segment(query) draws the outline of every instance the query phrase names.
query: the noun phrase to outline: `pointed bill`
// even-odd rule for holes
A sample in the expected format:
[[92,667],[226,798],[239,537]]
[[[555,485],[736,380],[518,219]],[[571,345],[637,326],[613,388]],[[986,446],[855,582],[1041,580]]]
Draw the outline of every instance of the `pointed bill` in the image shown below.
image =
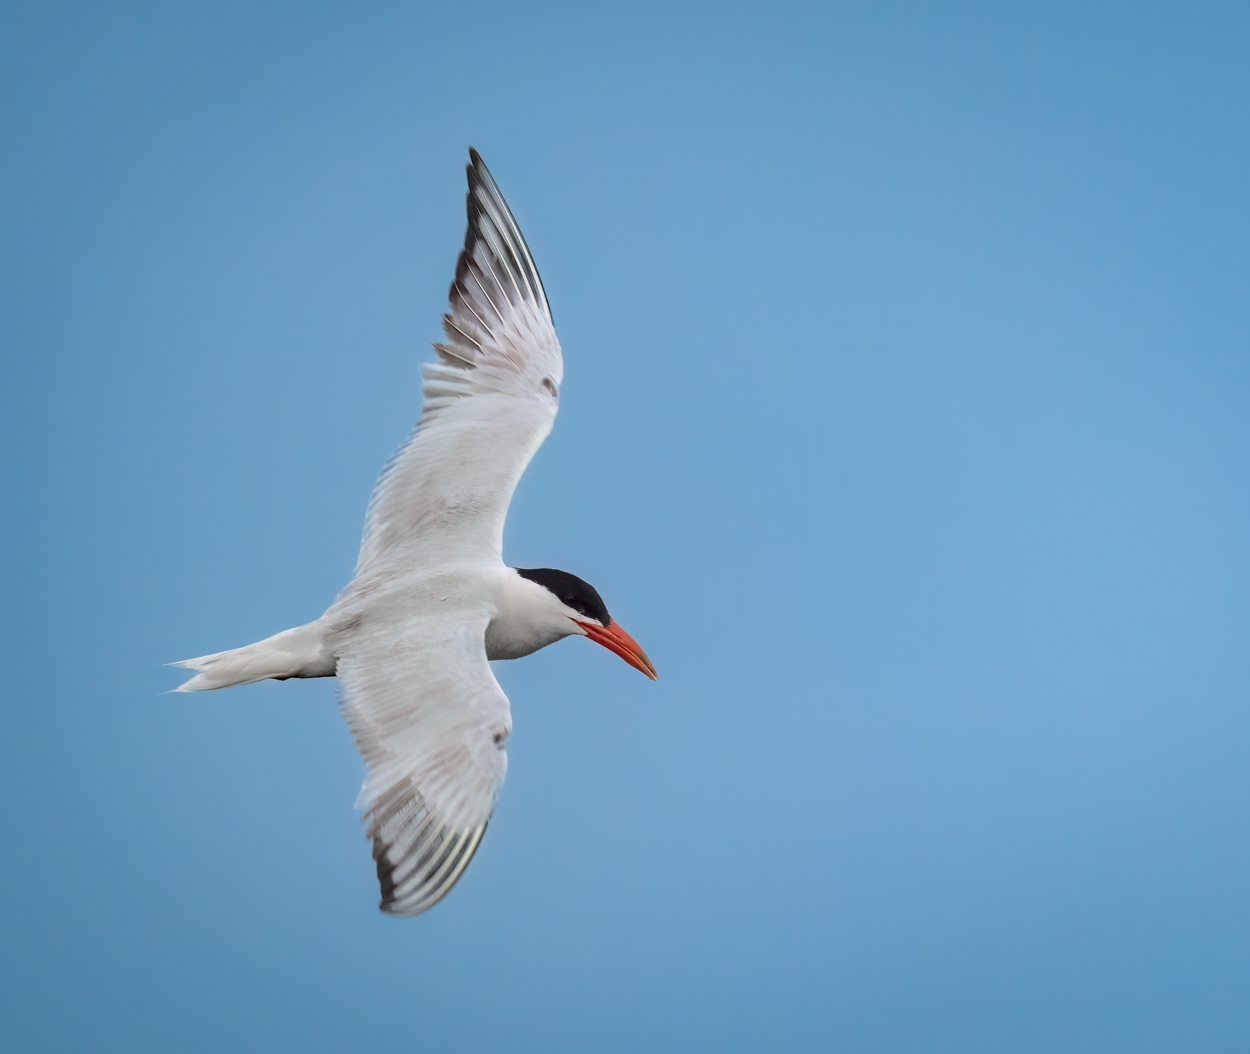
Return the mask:
[[610,623],[606,628],[592,622],[578,622],[588,637],[616,654],[629,664],[653,680],[658,680],[658,675],[654,665],[643,650],[632,637],[615,622]]

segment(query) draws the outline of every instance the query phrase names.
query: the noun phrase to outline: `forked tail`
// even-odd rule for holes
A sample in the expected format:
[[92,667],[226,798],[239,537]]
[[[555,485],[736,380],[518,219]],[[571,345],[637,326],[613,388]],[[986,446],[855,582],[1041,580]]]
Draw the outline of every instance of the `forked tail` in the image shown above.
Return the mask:
[[244,647],[178,662],[170,665],[198,671],[197,675],[174,690],[180,692],[203,691],[253,683],[261,680],[334,676],[337,659],[325,648],[321,619],[303,626],[297,627]]

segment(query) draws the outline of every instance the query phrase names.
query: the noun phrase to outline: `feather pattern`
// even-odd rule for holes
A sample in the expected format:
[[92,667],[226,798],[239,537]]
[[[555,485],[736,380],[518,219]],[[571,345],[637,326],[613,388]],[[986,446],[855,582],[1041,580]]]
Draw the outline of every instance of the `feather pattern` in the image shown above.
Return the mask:
[[492,814],[506,771],[505,743],[511,727],[508,700],[495,680],[486,657],[485,631],[494,613],[491,585],[507,572],[502,562],[502,531],[516,482],[554,424],[562,375],[561,353],[542,283],[522,233],[479,154],[471,150],[465,243],[456,266],[436,362],[423,367],[424,406],[413,434],[388,462],[371,497],[355,578],[324,617],[337,661],[341,707],[368,770],[361,796],[386,913],[413,915],[429,909],[451,889],[472,857]]
[[473,150],[468,168],[467,232],[449,293],[450,309],[442,320],[446,340],[435,345],[440,361],[423,367],[424,406],[415,431],[385,467],[370,502],[356,574],[387,573],[397,560],[407,567],[436,551],[441,562],[454,555],[502,557],[502,532],[506,511],[519,477],[554,424],[563,369],[561,353],[541,279],[519,227],[480,156]]
[[360,795],[382,894],[381,909],[394,915],[415,915],[430,908],[452,888],[474,853],[494,809],[507,767],[505,746],[511,727],[509,703],[491,672],[482,642],[488,618],[462,602],[396,635],[385,618],[376,626],[358,626],[338,667],[341,708],[369,772]]

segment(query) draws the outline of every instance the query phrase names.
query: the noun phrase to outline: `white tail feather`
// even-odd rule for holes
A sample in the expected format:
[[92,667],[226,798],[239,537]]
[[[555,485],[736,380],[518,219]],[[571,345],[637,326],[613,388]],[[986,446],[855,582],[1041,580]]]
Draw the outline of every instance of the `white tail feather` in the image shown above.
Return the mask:
[[325,648],[321,619],[309,624],[288,630],[248,646],[178,662],[170,665],[198,671],[197,675],[174,690],[180,692],[203,691],[254,683],[262,680],[334,676],[336,668],[336,657]]

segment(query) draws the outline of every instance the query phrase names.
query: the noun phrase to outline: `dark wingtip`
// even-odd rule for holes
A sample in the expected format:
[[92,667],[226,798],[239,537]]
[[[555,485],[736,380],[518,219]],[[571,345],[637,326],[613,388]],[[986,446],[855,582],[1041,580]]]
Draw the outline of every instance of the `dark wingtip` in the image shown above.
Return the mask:
[[[502,195],[489,169],[476,149],[469,147],[470,164],[466,166],[466,170],[469,187],[470,204],[472,202],[474,186],[484,186],[490,194],[502,202]],[[507,209],[506,203],[503,208]]]
[[[467,224],[464,245],[465,251],[458,260],[456,274],[449,297],[452,303],[456,303],[456,285],[463,277],[468,265],[468,254],[472,254],[479,238],[480,217],[490,209],[499,211],[503,225],[500,234],[504,241],[504,257],[498,264],[506,271],[511,272],[516,280],[528,286],[530,291],[521,295],[527,299],[532,295],[550,321],[551,313],[539,273],[515,219],[490,171],[476,149],[470,145],[469,152],[470,163],[466,167],[467,188],[466,199]],[[484,202],[487,198],[490,203],[488,207]]]
[[395,885],[393,877],[394,867],[391,863],[386,852],[386,847],[380,838],[375,837],[373,841],[373,856],[376,863],[377,876],[381,894],[381,902],[379,906],[382,911],[389,913],[394,899]]

